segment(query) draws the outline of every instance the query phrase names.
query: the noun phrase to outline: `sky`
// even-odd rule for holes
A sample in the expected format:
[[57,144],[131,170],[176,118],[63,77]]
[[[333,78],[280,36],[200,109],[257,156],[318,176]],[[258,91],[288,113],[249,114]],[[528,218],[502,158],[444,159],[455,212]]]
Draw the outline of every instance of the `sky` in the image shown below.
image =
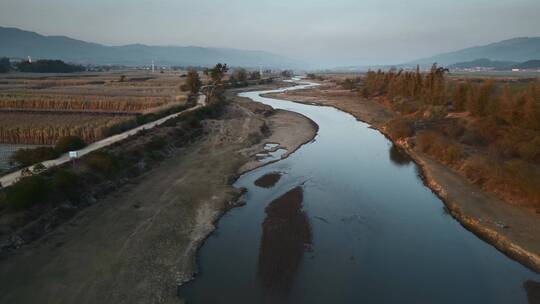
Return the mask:
[[395,64],[476,45],[481,45],[515,37],[540,36],[540,0],[387,0],[383,1],[369,0],[1,0],[0,5],[0,26],[16,27],[48,35],[63,35],[82,40],[110,45],[141,43],[153,45],[202,46],[226,47],[267,51],[305,61],[320,67],[385,64]]

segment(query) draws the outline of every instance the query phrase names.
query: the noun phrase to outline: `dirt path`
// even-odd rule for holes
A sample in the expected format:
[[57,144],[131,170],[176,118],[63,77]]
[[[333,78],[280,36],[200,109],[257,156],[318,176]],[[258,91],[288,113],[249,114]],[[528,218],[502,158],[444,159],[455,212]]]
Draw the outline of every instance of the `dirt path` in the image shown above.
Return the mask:
[[[254,143],[270,134],[273,139],[280,138],[288,140],[287,146],[293,151],[306,141],[305,136],[294,137],[302,132],[288,132],[288,128],[304,129],[312,137],[317,132],[312,124],[302,116],[291,113],[261,114],[268,110],[264,105],[252,103],[248,106],[241,103],[235,103],[227,107],[227,111],[221,119],[204,122],[207,135],[124,188],[82,211],[74,218],[49,235],[24,248],[0,262],[0,303],[177,303],[176,290],[178,284],[190,279],[196,271],[195,256],[198,247],[214,228],[214,223],[225,211],[234,206],[241,191],[230,186],[241,166],[252,159],[249,152],[256,151],[262,147],[262,143]],[[264,125],[269,126],[269,132],[263,135]]]
[[[405,149],[422,169],[426,184],[442,198],[450,212],[462,225],[506,254],[537,272],[540,272],[540,215],[506,203],[493,195],[483,191],[447,167],[432,159],[428,156],[415,151],[399,143],[395,143]],[[270,97],[279,98],[303,103],[332,106],[348,113],[380,130],[384,133],[384,123],[396,116],[382,105],[372,100],[359,98],[356,93],[345,90],[337,90],[323,86],[318,88],[267,95]]]

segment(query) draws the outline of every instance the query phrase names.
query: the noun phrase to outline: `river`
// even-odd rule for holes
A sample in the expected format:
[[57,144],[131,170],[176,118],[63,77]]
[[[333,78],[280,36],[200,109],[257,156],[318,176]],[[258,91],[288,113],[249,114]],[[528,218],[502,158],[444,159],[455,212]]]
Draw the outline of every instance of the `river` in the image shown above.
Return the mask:
[[[179,296],[193,303],[528,303],[528,296],[538,292],[540,276],[507,257],[465,229],[445,211],[443,202],[422,183],[417,166],[378,131],[359,121],[349,114],[330,107],[314,106],[261,97],[265,93],[305,88],[300,86],[277,90],[241,93],[241,95],[276,108],[297,112],[310,118],[320,126],[316,138],[285,159],[242,175],[234,186],[248,188],[242,199],[246,202],[245,206],[231,210],[219,221],[217,229],[202,246],[198,259],[200,271],[195,280],[179,288]],[[266,174],[279,171],[281,177],[274,187],[266,188],[254,185],[254,181]]]

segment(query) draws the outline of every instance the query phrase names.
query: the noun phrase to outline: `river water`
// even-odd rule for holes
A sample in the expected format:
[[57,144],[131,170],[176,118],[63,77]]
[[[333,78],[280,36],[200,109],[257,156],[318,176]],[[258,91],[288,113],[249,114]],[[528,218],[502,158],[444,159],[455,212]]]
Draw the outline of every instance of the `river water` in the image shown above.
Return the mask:
[[[261,97],[260,94],[282,91],[247,92],[241,95],[276,108],[299,112],[319,124],[319,131],[313,142],[305,145],[287,158],[242,175],[234,186],[249,189],[242,198],[247,205],[230,211],[218,222],[218,227],[201,248],[198,259],[200,271],[195,280],[179,289],[179,296],[191,303],[528,303],[528,296],[538,292],[540,276],[507,257],[465,229],[446,213],[442,201],[424,185],[414,164],[380,133],[346,113],[330,107],[314,106]],[[265,174],[279,171],[283,177],[272,188],[256,187],[253,182]],[[287,89],[301,89],[303,85]]]

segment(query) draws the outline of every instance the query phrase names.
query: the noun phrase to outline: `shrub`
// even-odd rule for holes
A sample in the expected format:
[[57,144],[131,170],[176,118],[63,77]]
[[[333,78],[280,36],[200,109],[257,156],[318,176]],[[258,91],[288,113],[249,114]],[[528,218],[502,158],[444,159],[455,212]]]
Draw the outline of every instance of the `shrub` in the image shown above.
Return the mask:
[[11,160],[17,163],[22,166],[30,166],[34,164],[39,163],[43,161],[57,158],[59,155],[56,150],[50,147],[38,147],[31,149],[22,149],[17,151],[11,156]]
[[386,125],[386,128],[388,133],[391,138],[395,139],[399,139],[413,136],[414,134],[414,130],[413,130],[411,122],[409,120],[401,118],[391,119]]
[[68,198],[73,200],[77,200],[80,196],[80,188],[81,184],[79,176],[71,172],[64,170],[58,170],[53,174],[52,178],[54,189],[59,191]]
[[518,146],[517,150],[520,157],[525,160],[535,162],[540,162],[540,136],[536,136],[535,140],[521,142]]
[[202,82],[197,71],[192,69],[188,71],[185,85],[187,89],[186,91],[188,90],[193,94],[197,93],[200,89],[202,85]]
[[356,89],[357,85],[360,83],[360,79],[359,78],[353,79],[347,78],[341,82],[341,87],[346,90],[352,90]]
[[431,131],[424,131],[419,133],[416,139],[416,145],[418,149],[422,152],[432,156],[439,160],[447,163],[451,163],[455,162],[461,158],[462,154],[461,150],[458,146],[454,145],[449,141],[438,133]]
[[46,168],[42,163],[37,163],[37,164],[33,166],[32,170],[34,173],[38,173],[43,171],[47,169]]
[[486,158],[479,156],[474,156],[466,159],[462,167],[463,172],[466,177],[473,183],[479,186],[483,186],[486,181],[486,177],[496,178],[498,170],[494,167],[492,162],[488,161]]
[[417,134],[416,139],[416,147],[422,152],[427,153],[431,148],[435,141],[435,134],[432,132],[424,131]]
[[48,194],[49,189],[47,181],[43,176],[33,176],[27,177],[12,186],[7,188],[6,197],[7,202],[15,209],[22,209],[30,207],[41,201],[41,202],[45,201]]
[[60,154],[65,153],[71,151],[79,150],[85,147],[86,143],[79,137],[75,136],[67,136],[60,138],[57,142],[54,149]]
[[145,149],[148,151],[152,151],[159,150],[165,147],[167,143],[166,139],[164,137],[160,136],[156,136],[151,138],[151,140],[145,144]]
[[445,160],[450,163],[454,163],[455,162],[461,158],[461,153],[460,149],[456,146],[452,145],[453,146],[449,146],[446,150],[446,153]]
[[95,151],[90,154],[84,159],[87,166],[91,169],[95,171],[104,175],[109,175],[117,173],[118,168],[118,164],[116,159],[111,153],[103,151]]

